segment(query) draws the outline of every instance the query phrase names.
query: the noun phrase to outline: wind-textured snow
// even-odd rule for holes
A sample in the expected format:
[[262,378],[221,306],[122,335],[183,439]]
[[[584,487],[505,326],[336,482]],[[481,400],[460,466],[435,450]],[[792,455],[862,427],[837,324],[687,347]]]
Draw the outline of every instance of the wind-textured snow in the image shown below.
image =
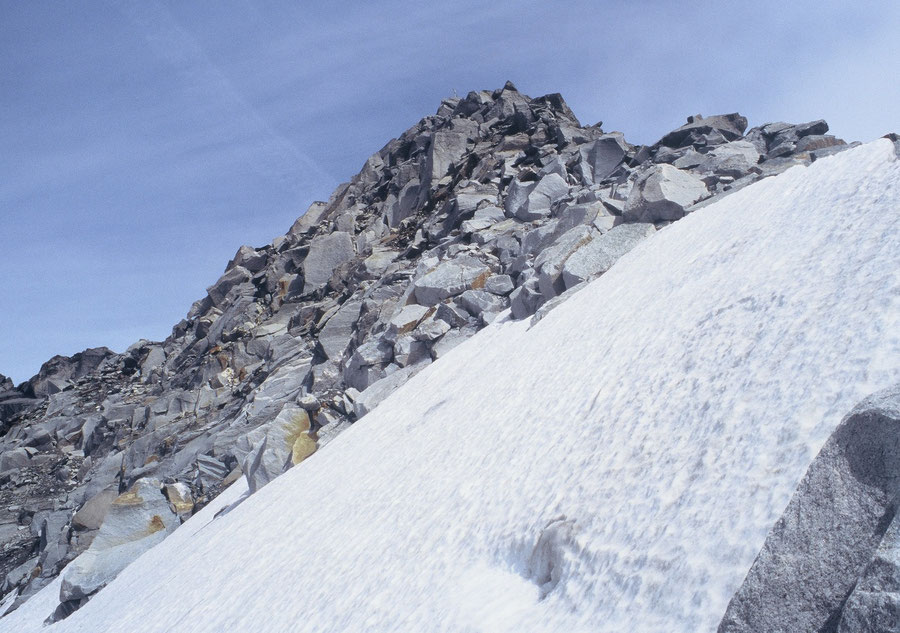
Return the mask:
[[[340,438],[218,520],[205,511],[130,567],[82,609],[49,630],[90,632],[235,632],[506,631],[712,632],[811,460],[845,413],[864,396],[900,380],[900,165],[889,141],[878,141],[770,178],[705,207],[646,240],[601,277],[529,329],[527,321],[490,327],[414,378]],[[0,628],[29,630],[13,613]]]

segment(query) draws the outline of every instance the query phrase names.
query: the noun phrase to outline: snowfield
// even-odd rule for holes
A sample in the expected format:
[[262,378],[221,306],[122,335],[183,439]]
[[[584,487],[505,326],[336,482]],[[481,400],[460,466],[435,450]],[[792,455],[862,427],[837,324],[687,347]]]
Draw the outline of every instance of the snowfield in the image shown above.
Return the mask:
[[[900,164],[889,141],[880,140],[760,182],[693,213],[643,242],[608,272],[536,324],[504,321],[486,329],[411,380],[337,440],[218,520],[211,514],[243,492],[238,484],[131,566],[77,613],[46,630],[60,633],[473,631],[491,632],[584,631],[659,633],[712,632],[810,462],[845,413],[866,395],[900,381]],[[0,623],[0,631],[36,631],[54,606],[53,585]]]

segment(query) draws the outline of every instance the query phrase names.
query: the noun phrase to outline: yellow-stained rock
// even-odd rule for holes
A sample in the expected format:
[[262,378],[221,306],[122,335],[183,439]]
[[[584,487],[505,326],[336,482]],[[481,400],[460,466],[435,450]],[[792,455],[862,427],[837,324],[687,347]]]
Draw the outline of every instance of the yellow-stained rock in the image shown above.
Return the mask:
[[309,434],[304,432],[297,437],[292,448],[292,464],[295,465],[301,462],[315,452],[317,448],[317,443]]
[[284,431],[285,442],[289,450],[292,450],[297,440],[303,435],[307,434],[310,428],[310,419],[308,413],[301,408],[293,408],[290,413],[287,420],[282,423]]
[[184,515],[192,513],[194,508],[194,503],[190,489],[187,485],[181,482],[173,484],[166,484],[165,487],[166,496],[178,515]]

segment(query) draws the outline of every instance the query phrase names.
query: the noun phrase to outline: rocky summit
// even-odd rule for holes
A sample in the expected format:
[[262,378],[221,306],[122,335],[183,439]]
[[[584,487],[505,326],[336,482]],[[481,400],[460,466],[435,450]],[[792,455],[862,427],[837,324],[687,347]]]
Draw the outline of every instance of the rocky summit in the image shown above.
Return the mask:
[[[530,99],[508,83],[502,88],[444,100],[437,110],[371,156],[352,180],[338,187],[327,202],[314,202],[286,233],[263,247],[243,246],[164,342],[139,341],[121,354],[101,347],[47,361],[35,377],[17,387],[0,375],[0,614],[16,609],[63,572],[59,605],[51,619],[61,619],[82,605],[130,563],[241,477],[247,480],[249,495],[316,452],[416,374],[505,313],[535,322],[607,270],[644,239],[700,208],[753,183],[853,146],[829,134],[826,122],[771,123],[750,129],[741,114],[696,115],[649,147],[629,143],[621,133],[581,124],[558,93]],[[755,605],[768,594],[784,595],[771,570],[782,549],[814,529],[813,515],[797,524],[785,523],[769,540],[724,620],[722,631],[796,630],[789,614],[770,614],[758,625]],[[898,530],[885,523],[853,527],[865,537],[866,550],[851,561],[860,571],[876,556],[896,559],[896,552],[878,544]],[[867,617],[859,611],[883,594],[882,572],[873,567],[844,610],[844,621]],[[834,619],[834,606],[852,586],[821,576],[833,598],[816,616],[815,626]],[[806,582],[807,563],[798,559],[785,582]],[[828,468],[828,451],[841,452],[838,438],[807,476]],[[883,494],[869,503],[884,507],[889,498]],[[801,490],[792,505],[815,494]]]

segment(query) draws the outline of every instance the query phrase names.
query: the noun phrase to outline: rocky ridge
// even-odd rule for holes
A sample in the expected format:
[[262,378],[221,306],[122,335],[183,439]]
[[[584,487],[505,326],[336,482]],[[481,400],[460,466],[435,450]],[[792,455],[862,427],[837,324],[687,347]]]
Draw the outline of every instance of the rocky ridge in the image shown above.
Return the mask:
[[359,174],[336,190],[328,202],[315,202],[287,233],[262,248],[240,247],[222,276],[163,342],[140,341],[120,355],[102,348],[48,361],[36,377],[17,387],[0,376],[0,574],[5,610],[17,606],[49,582],[74,558],[84,556],[66,572],[58,618],[78,607],[130,560],[242,475],[253,491],[323,446],[416,373],[509,309],[512,319],[537,318],[597,276],[642,239],[711,200],[766,177],[848,147],[820,121],[797,125],[773,123],[748,130],[741,115],[695,116],[651,146],[632,146],[619,132],[605,133],[600,125],[582,126],[559,94],[531,99],[508,85],[443,101],[438,109],[368,159]]

